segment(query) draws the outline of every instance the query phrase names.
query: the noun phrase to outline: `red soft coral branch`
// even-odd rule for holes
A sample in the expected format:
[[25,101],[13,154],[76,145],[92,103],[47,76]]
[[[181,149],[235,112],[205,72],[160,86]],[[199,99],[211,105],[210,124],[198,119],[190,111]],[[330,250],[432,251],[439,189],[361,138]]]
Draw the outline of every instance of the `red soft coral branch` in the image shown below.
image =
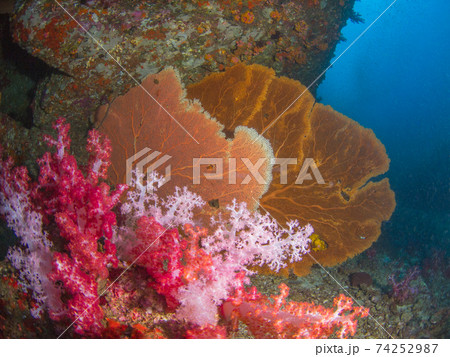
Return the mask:
[[[103,313],[98,303],[97,279],[107,279],[109,266],[117,267],[116,246],[112,243],[113,227],[116,223],[116,217],[112,209],[118,203],[120,196],[126,189],[127,185],[118,185],[115,191],[110,192],[110,187],[98,179],[104,179],[110,162],[111,145],[108,139],[94,130],[89,133],[87,149],[90,155],[88,164],[83,170],[79,168],[76,159],[70,153],[69,125],[60,117],[53,126],[57,133],[56,139],[47,135],[43,137],[49,146],[56,149],[55,153],[46,152],[38,161],[40,172],[37,183],[30,183],[26,168],[13,168],[12,159],[0,162],[2,170],[1,180],[5,181],[0,192],[6,201],[11,201],[12,195],[24,194],[31,210],[47,230],[58,252],[46,250],[52,271],[48,276],[49,283],[61,287],[67,309],[54,309],[48,303],[49,315],[56,320],[68,318],[74,321],[75,331],[80,334],[99,335]],[[29,248],[29,255],[43,254],[41,250]],[[32,266],[23,266],[22,269],[32,269]],[[31,245],[21,237],[24,245]],[[55,298],[61,300],[60,295],[46,299]],[[41,223],[35,230],[43,228]],[[59,230],[54,229],[53,221]],[[47,232],[41,236],[46,239]],[[44,242],[44,247],[50,246]],[[60,292],[61,288],[54,291]]]
[[57,139],[45,135],[46,141],[50,147],[56,146],[56,153],[52,154],[48,152],[39,160],[40,169],[39,182],[34,191],[34,197],[45,214],[47,222],[54,219],[60,230],[61,236],[67,240],[71,258],[83,264],[86,270],[102,278],[108,277],[106,268],[108,264],[117,265],[115,246],[111,241],[112,235],[112,228],[116,223],[116,216],[111,210],[118,203],[120,196],[126,189],[126,185],[118,185],[115,191],[110,192],[110,187],[104,182],[98,184],[98,179],[106,176],[111,150],[110,140],[93,130],[89,134],[87,149],[90,154],[89,163],[85,169],[86,175],[79,169],[75,158],[69,154],[70,149],[69,126],[63,118],[59,118],[53,127],[58,131]]
[[[86,274],[80,264],[71,259],[67,254],[61,253],[54,253],[53,270],[49,277],[53,281],[62,283],[65,290],[70,296],[67,302],[68,313],[64,316],[69,324],[73,322],[76,332],[83,335],[99,336],[102,331],[103,327],[101,323],[103,316],[103,312],[99,304],[98,294],[97,290],[98,286],[96,280],[93,275]],[[61,320],[61,315],[54,315],[50,312],[50,317],[55,320]]]
[[106,177],[111,151],[110,140],[93,130],[89,134],[87,150],[90,154],[89,161],[84,173],[79,169],[75,158],[69,153],[70,149],[69,126],[63,118],[59,118],[53,127],[59,132],[56,139],[46,135],[45,140],[50,147],[56,147],[56,153],[52,154],[48,152],[39,160],[40,170],[39,182],[34,191],[34,197],[49,223],[53,218],[59,229],[60,236],[66,240],[65,251],[70,254],[55,253],[51,281],[61,282],[66,292],[71,295],[69,302],[69,317],[76,317],[75,330],[79,333],[99,333],[102,311],[98,304],[97,279],[107,279],[109,266],[117,267],[118,262],[115,245],[111,242],[112,228],[116,223],[116,216],[111,210],[116,204],[127,185],[118,185],[115,191],[110,193],[110,188],[105,182],[99,183],[98,179]]
[[187,331],[186,332],[185,337],[188,339],[223,339],[227,338],[227,332],[225,326],[213,325],[206,325],[201,327],[196,327]]
[[224,303],[223,312],[226,318],[232,321],[234,328],[239,320],[246,324],[253,335],[257,338],[328,338],[336,331],[338,337],[342,338],[355,335],[357,323],[356,317],[368,317],[368,309],[361,307],[353,307],[353,300],[342,295],[338,296],[334,301],[335,309],[329,309],[313,303],[285,302],[289,292],[289,287],[283,283],[279,286],[280,294],[271,297],[273,301],[261,294],[253,287],[247,292],[242,285],[235,292],[234,296]]
[[85,231],[89,231],[94,235],[98,236],[105,235],[109,240],[112,235],[111,226],[115,224],[115,215],[110,211],[118,202],[121,194],[126,190],[127,185],[118,185],[115,191],[109,192],[110,188],[105,182],[98,183],[98,178],[105,178],[108,167],[111,150],[110,140],[93,130],[89,134],[87,149],[90,154],[89,163],[85,169],[86,175],[79,169],[76,160],[70,153],[70,140],[68,133],[70,126],[66,124],[64,118],[59,118],[54,125],[58,133],[57,140],[47,135],[44,139],[50,147],[56,147],[56,153],[52,154],[48,152],[38,161],[40,168],[39,183],[34,192],[35,199],[39,202],[48,219],[60,212],[64,212]]
[[139,239],[139,243],[131,250],[131,257],[133,260],[137,259],[136,264],[145,268],[154,281],[151,285],[157,292],[165,297],[168,308],[172,311],[178,307],[179,303],[176,297],[178,289],[185,284],[182,282],[183,266],[181,259],[183,255],[180,244],[180,237],[177,229],[167,230],[152,217],[147,217],[143,216],[138,220],[137,225],[136,235]]
[[207,228],[195,227],[187,223],[184,227],[184,231],[187,235],[185,239],[181,243],[182,249],[184,253],[183,259],[185,263],[183,278],[186,283],[188,283],[197,280],[202,275],[208,277],[210,276],[213,268],[213,263],[212,256],[204,251],[200,246],[200,239],[206,237],[208,232]]
[[27,169],[24,167],[14,167],[14,160],[10,157],[3,159],[3,149],[0,145],[0,191],[6,198],[10,198],[13,194],[26,193],[30,190],[29,186],[30,180]]
[[107,175],[108,168],[110,165],[110,161],[112,149],[110,140],[103,135],[96,131],[91,131],[88,138],[87,143],[86,149],[90,154],[89,162],[87,168],[88,175],[88,179],[92,184],[96,184],[99,178],[106,179]]

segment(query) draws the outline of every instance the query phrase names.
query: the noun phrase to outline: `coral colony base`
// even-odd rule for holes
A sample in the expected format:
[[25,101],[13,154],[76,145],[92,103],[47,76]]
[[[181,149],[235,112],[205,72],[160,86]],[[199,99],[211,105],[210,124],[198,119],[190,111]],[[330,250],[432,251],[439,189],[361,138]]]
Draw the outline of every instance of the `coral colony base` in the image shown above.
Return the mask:
[[301,227],[297,221],[290,221],[282,228],[269,216],[247,208],[245,203],[234,200],[227,206],[224,214],[213,218],[207,228],[200,226],[195,212],[205,205],[203,198],[183,187],[177,187],[171,195],[160,198],[156,189],[161,178],[154,174],[145,180],[136,172],[124,200],[119,199],[127,189],[127,185],[119,185],[113,190],[103,181],[110,163],[111,147],[109,139],[94,130],[90,131],[87,146],[89,160],[86,166],[79,167],[76,160],[70,153],[69,125],[60,117],[53,126],[58,132],[56,139],[49,136],[43,138],[54,152],[47,152],[38,162],[40,170],[37,180],[32,180],[25,167],[15,167],[11,157],[0,160],[0,214],[20,240],[20,245],[9,250],[8,258],[17,273],[17,279],[34,318],[53,321],[55,335],[70,337],[152,337],[222,338],[232,335],[239,324],[244,324],[252,335],[258,338],[321,338],[333,336],[344,338],[356,334],[357,317],[366,317],[369,311],[362,307],[354,307],[351,299],[341,295],[335,299],[333,309],[310,303],[287,301],[289,289],[284,283],[279,286],[280,294],[267,297],[250,286],[251,266],[266,266],[275,271],[300,260],[310,249],[311,225]]

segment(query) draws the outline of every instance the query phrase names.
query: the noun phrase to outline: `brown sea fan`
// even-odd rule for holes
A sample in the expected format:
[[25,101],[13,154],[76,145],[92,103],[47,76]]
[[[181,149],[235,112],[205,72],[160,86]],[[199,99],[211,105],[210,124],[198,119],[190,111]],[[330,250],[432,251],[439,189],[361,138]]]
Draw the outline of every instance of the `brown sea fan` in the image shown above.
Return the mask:
[[[157,104],[142,88],[136,87],[114,101],[110,107],[102,106],[97,115],[101,130],[110,137],[113,145],[111,182],[125,182],[125,160],[146,147],[171,156],[172,179],[157,192],[164,194],[172,193],[175,186],[186,186],[210,203],[202,214],[214,214],[234,198],[256,208],[257,202],[283,225],[289,220],[298,219],[302,225],[311,223],[327,249],[314,250],[300,262],[294,264],[282,271],[287,275],[289,267],[298,275],[306,274],[314,263],[330,266],[344,261],[370,247],[380,234],[382,222],[389,219],[395,207],[395,199],[387,178],[375,183],[371,179],[388,171],[389,161],[384,147],[371,130],[365,128],[329,107],[318,103],[305,87],[297,81],[276,77],[273,70],[259,65],[237,65],[221,73],[216,73],[187,88],[187,96],[192,102],[185,100],[183,90],[173,70],[169,69],[146,78],[142,85],[161,105]],[[193,158],[221,158],[224,164],[222,180],[207,180],[203,177],[200,185],[193,184]],[[305,159],[312,159],[323,177],[325,185],[313,180],[296,181]],[[249,158],[253,164],[260,158],[266,159],[259,171],[265,183],[259,183],[253,179],[247,184],[240,184],[249,174],[249,169],[242,162],[241,158]],[[286,158],[297,159],[297,164],[287,165],[286,184],[279,166],[269,163],[273,156],[278,159]],[[204,167],[202,173],[217,174],[217,168],[211,165]],[[236,158],[236,170],[229,165],[229,158]],[[229,184],[230,173],[237,178],[237,184]],[[234,138],[226,140],[224,132]],[[160,106],[172,114],[172,119]]]

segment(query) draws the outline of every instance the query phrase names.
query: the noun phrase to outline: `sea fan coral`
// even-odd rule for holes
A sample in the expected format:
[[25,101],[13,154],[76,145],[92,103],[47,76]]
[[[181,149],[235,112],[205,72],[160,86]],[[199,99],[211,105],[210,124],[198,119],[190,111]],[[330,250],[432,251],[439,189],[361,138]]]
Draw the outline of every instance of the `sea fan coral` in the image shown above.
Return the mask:
[[[168,69],[157,74],[148,76],[140,86],[133,88],[126,94],[115,99],[111,106],[101,106],[97,114],[99,129],[111,139],[114,150],[111,157],[112,165],[109,174],[110,182],[117,183],[130,181],[130,172],[133,162],[143,166],[142,171],[153,169],[163,172],[164,166],[158,167],[156,160],[170,157],[166,164],[170,166],[170,178],[158,191],[160,196],[164,197],[174,192],[176,187],[185,187],[201,196],[206,202],[215,201],[221,208],[231,203],[234,198],[241,202],[246,202],[249,208],[255,208],[259,199],[267,189],[271,179],[273,153],[267,140],[258,137],[254,130],[244,127],[235,128],[233,139],[226,139],[222,125],[204,111],[198,102],[190,102],[184,99],[184,91],[174,70]],[[253,175],[250,169],[257,165],[259,159],[262,164],[257,167],[260,180],[251,179]],[[213,212],[218,208],[211,205],[204,208],[204,213]]]
[[[276,158],[292,160],[284,172],[279,165],[274,166],[272,183],[260,201],[261,206],[270,213],[283,225],[287,220],[296,219],[313,224],[316,233],[326,244],[326,249],[314,251],[301,262],[292,265],[295,272],[300,275],[307,273],[311,265],[318,262],[326,266],[337,264],[367,249],[380,235],[382,221],[389,220],[395,206],[394,192],[390,190],[388,178],[374,183],[370,180],[388,170],[389,162],[384,147],[370,130],[328,107],[316,102],[306,87],[294,80],[276,77],[273,70],[257,65],[237,65],[221,73],[213,74],[187,88],[188,98],[199,100],[204,108],[224,126],[227,133],[242,125],[253,128],[271,143]],[[318,184],[311,175],[299,185],[297,179],[303,164],[307,159],[313,159],[326,184]]]
[[[274,71],[259,65],[237,65],[221,73],[215,73],[188,87],[187,96],[195,101],[189,103],[184,100],[184,93],[174,73],[171,69],[145,78],[143,88],[137,87],[115,100],[111,106],[101,108],[97,115],[101,130],[111,136],[115,152],[112,157],[113,169],[108,176],[112,182],[124,182],[127,159],[147,146],[156,152],[147,160],[147,156],[134,159],[144,162],[149,161],[161,153],[171,155],[171,181],[164,185],[160,193],[163,197],[174,191],[174,186],[187,187],[209,203],[202,211],[202,215],[217,213],[217,208],[222,211],[235,197],[238,202],[246,202],[250,209],[258,208],[257,201],[283,226],[290,220],[300,220],[301,224],[312,223],[324,249],[315,250],[301,262],[289,265],[297,275],[305,274],[316,261],[326,266],[337,264],[367,249],[379,236],[382,222],[389,219],[396,203],[387,178],[375,183],[370,180],[388,170],[389,162],[384,147],[370,130],[362,128],[359,124],[327,107],[317,103],[307,89],[297,81],[275,77]],[[222,180],[217,180],[221,173],[216,161],[209,161],[196,173],[210,177],[195,182],[195,158],[219,158],[224,163]],[[263,180],[249,179],[249,167],[242,163],[246,157],[255,165],[260,159],[265,163],[258,168]],[[317,183],[307,169],[316,167],[323,180]],[[230,162],[230,157],[235,159],[235,169]],[[238,184],[230,181],[228,177],[233,177]],[[225,134],[234,138],[226,141]],[[203,108],[216,120],[210,118]],[[198,145],[189,134],[198,140]],[[271,157],[273,165],[267,163]]]

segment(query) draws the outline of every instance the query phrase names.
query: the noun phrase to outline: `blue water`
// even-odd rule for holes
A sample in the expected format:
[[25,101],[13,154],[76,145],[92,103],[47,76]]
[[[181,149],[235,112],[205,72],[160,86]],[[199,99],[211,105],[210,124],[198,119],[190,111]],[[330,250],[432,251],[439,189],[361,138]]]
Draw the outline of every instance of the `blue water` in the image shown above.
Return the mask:
[[[387,175],[396,194],[397,209],[389,223],[385,225],[380,241],[394,251],[415,256],[424,256],[432,247],[449,251],[450,231],[450,71],[450,0],[399,0],[331,67],[316,94],[319,100],[371,129],[384,144],[391,159],[391,166]],[[355,4],[355,9],[366,21],[362,24],[348,23],[342,32],[347,42],[341,42],[335,52],[336,56],[342,53],[358,35],[362,33],[392,2],[384,0],[362,0]]]

